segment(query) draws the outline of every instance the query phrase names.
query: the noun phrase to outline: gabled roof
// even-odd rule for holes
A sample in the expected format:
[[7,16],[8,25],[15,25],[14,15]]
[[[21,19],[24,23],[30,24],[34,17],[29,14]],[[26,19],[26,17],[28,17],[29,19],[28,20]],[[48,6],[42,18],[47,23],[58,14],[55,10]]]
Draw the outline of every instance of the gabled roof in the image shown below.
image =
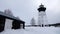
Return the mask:
[[0,15],[10,18],[16,20],[23,21],[21,20],[16,17],[6,14],[5,13],[0,11]]

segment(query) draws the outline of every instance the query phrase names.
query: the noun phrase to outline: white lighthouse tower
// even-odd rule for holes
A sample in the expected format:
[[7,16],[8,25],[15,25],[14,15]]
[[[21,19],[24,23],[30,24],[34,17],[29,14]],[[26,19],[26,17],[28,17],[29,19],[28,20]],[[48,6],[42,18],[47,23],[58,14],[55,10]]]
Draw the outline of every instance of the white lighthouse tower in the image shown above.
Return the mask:
[[46,17],[46,11],[45,13],[46,7],[45,9],[44,5],[41,4],[38,9],[38,25],[42,27],[45,26],[46,20],[47,22]]

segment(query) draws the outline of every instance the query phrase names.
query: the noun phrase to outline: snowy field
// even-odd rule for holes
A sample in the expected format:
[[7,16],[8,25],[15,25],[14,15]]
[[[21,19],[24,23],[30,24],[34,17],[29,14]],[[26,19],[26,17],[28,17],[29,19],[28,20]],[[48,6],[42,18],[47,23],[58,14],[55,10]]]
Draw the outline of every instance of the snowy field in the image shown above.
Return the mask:
[[26,27],[25,30],[23,29],[11,30],[9,30],[9,29],[2,32],[0,34],[60,34],[60,27]]

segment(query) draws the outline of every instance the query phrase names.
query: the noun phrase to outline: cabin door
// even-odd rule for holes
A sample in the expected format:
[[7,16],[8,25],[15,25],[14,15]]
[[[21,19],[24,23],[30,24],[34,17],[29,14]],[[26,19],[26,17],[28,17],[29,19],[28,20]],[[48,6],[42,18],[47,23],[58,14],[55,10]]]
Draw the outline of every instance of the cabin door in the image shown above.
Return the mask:
[[16,20],[14,20],[12,24],[12,29],[20,29],[20,22]]

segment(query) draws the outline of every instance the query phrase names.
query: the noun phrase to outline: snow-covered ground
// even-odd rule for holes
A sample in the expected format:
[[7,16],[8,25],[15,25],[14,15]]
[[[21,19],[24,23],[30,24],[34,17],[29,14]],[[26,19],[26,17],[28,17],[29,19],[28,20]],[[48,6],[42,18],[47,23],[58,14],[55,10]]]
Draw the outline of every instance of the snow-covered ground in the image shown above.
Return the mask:
[[27,28],[23,29],[11,30],[8,29],[0,33],[1,34],[60,34],[60,27],[25,27]]

